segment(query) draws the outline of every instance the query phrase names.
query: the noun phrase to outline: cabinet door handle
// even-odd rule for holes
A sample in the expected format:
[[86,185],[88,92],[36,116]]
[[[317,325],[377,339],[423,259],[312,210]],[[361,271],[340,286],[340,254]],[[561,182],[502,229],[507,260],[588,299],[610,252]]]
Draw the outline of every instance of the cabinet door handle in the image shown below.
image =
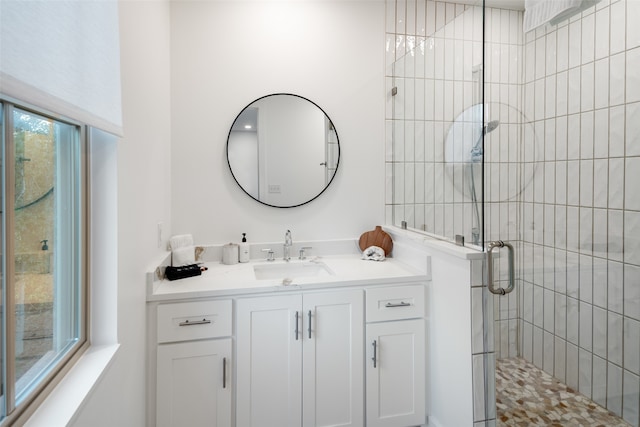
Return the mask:
[[410,303],[402,301],[399,303],[392,303],[388,302],[385,306],[386,308],[403,307],[407,307],[411,306],[411,303]]
[[211,322],[212,321],[205,318],[201,319],[203,320],[193,321],[191,321],[187,320],[179,323],[179,326],[190,326],[197,325],[210,324]]
[[223,389],[226,388],[226,370],[227,372],[226,363],[226,357],[223,357]]
[[297,310],[295,313],[295,340],[298,340],[299,328],[299,323],[298,321],[299,313]]
[[308,338],[311,339],[311,335],[312,331],[311,326],[312,313],[310,309],[308,312]]
[[373,355],[372,359],[373,363],[373,368],[377,368],[377,342],[375,339],[372,344],[373,348]]

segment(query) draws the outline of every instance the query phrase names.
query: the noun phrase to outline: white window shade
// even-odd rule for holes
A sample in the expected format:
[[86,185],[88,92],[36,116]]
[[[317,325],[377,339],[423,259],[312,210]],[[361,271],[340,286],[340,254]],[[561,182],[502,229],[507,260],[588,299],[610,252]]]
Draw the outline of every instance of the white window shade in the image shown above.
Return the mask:
[[122,135],[118,9],[117,0],[68,0],[64,1],[0,0],[0,93],[16,99],[77,120],[116,135]]

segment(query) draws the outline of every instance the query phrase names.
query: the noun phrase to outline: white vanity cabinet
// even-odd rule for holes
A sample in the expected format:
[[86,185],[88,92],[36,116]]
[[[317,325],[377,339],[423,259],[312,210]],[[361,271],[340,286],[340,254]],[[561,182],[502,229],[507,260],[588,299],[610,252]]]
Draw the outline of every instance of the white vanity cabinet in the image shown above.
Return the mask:
[[258,268],[282,269],[297,263],[245,263],[233,265],[210,263],[208,273],[176,282],[148,281],[147,315],[149,364],[147,374],[147,426],[286,427],[370,427],[379,426],[412,427],[426,424],[425,293],[428,277],[392,259],[382,263],[363,262],[359,255],[322,258],[322,263],[333,275],[305,276],[286,287],[277,279],[252,280]]
[[237,426],[247,427],[252,426],[364,426],[364,312],[363,289],[316,292],[237,299],[237,379],[236,416]]
[[232,384],[231,380],[232,364],[232,300],[215,300],[191,302],[162,304],[157,306],[156,385],[156,426],[201,426],[232,427]]
[[425,306],[424,285],[411,285],[366,289],[366,350],[367,354],[366,375],[366,405],[367,427],[402,427],[426,424],[425,401],[426,390],[425,327],[424,310]]

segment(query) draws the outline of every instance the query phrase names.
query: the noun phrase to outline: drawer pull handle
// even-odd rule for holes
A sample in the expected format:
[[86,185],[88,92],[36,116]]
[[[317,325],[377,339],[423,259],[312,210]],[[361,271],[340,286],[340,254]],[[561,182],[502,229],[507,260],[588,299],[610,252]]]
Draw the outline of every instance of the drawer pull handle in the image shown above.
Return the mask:
[[412,305],[413,304],[406,302],[402,301],[399,303],[390,303],[390,302],[385,305],[386,308],[403,307],[408,307]]
[[179,323],[179,326],[187,326],[200,325],[213,323],[209,320],[205,318],[201,319],[203,320],[193,321],[191,321],[187,320]]
[[372,342],[373,350],[373,356],[371,360],[373,361],[373,368],[376,368],[377,366],[377,340],[375,340]]
[[308,312],[308,338],[311,339],[312,330],[311,325],[312,317],[312,313],[310,309]]
[[226,357],[223,357],[223,389],[227,388],[226,387]]
[[299,312],[297,310],[295,313],[295,332],[294,330],[295,336],[295,337],[296,342],[299,338],[298,339],[299,333],[299,319],[298,321],[299,316]]

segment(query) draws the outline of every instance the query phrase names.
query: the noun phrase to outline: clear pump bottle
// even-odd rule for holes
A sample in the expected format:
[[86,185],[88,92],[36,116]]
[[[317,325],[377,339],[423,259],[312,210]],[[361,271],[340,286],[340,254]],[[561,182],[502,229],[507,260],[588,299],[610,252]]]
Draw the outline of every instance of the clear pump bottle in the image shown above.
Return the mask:
[[247,242],[246,235],[246,233],[242,233],[243,237],[241,242],[239,245],[239,260],[241,263],[245,263],[250,261],[250,246]]

